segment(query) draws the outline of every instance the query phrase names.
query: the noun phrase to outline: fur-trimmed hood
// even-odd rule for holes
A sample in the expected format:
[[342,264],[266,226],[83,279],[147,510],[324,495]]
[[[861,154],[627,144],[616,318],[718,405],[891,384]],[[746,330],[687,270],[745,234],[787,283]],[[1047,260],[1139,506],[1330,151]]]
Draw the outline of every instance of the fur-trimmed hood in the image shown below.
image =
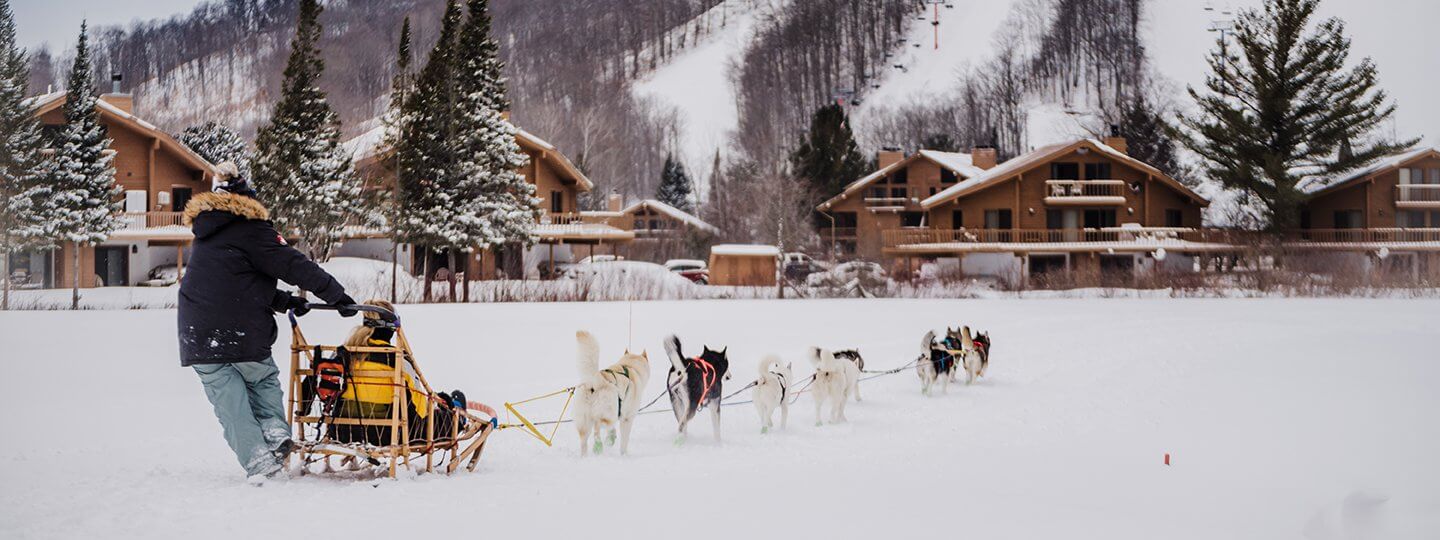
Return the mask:
[[183,211],[183,223],[190,226],[199,214],[208,211],[216,211],[225,212],[248,219],[257,220],[269,220],[268,209],[255,199],[230,193],[220,192],[206,192],[195,196],[189,201]]
[[196,238],[208,238],[231,224],[250,220],[265,221],[269,219],[269,212],[260,202],[245,196],[222,192],[208,192],[197,195],[186,205],[183,215],[183,223],[190,226]]

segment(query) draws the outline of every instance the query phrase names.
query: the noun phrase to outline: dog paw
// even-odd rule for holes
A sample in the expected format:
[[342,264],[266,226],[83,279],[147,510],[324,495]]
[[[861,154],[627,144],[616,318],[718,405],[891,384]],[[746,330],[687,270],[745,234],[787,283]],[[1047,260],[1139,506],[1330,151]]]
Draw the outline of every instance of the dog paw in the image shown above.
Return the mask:
[[683,445],[685,441],[684,435],[680,435],[675,438],[673,442],[674,446],[678,447]]
[[760,431],[762,435],[763,434],[767,434],[769,432],[769,428],[764,426],[762,426]]
[[598,455],[602,453],[603,448],[603,444],[601,440],[596,439],[593,446],[593,450],[594,454]]

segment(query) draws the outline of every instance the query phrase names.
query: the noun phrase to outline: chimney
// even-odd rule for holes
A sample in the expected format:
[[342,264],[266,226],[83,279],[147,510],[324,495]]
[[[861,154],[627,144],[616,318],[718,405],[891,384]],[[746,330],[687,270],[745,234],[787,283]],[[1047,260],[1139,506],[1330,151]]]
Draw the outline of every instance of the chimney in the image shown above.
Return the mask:
[[982,170],[988,170],[997,166],[997,152],[995,148],[988,146],[977,146],[972,148],[971,155],[972,165]]
[[878,168],[882,169],[903,160],[906,157],[903,151],[896,147],[884,147],[881,151],[877,153]]
[[111,78],[112,84],[111,92],[100,96],[100,99],[119,109],[128,114],[133,114],[133,95],[121,92],[121,84],[123,77],[120,73],[114,73]]
[[623,208],[623,196],[613,191],[607,196],[607,210],[611,212],[620,212]]
[[1128,154],[1128,144],[1127,139],[1120,135],[1120,130],[1118,125],[1112,124],[1110,127],[1110,135],[1104,140],[1104,144],[1113,148],[1123,154]]

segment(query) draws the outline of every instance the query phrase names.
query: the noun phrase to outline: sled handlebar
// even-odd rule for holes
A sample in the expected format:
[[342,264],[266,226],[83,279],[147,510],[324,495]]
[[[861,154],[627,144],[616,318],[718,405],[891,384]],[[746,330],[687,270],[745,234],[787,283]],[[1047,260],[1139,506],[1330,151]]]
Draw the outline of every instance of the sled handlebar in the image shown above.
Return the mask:
[[310,303],[306,306],[311,310],[320,310],[339,311],[342,307],[360,312],[369,312],[377,314],[381,319],[388,323],[394,323],[398,322],[398,316],[391,311],[380,307],[366,304],[355,304],[346,306],[318,303]]

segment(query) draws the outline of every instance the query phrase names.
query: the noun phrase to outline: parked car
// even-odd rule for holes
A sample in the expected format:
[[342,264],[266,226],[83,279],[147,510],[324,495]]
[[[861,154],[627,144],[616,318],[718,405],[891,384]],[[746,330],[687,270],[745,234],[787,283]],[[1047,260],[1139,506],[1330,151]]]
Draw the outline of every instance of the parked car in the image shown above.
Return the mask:
[[163,265],[153,268],[148,274],[148,279],[139,283],[140,286],[155,287],[164,287],[176,284],[180,278],[181,274],[177,266],[173,265]]
[[556,279],[561,278],[570,267],[575,265],[567,262],[546,260],[539,262],[537,266],[537,270],[541,279]]
[[707,261],[688,259],[671,259],[666,262],[664,266],[669,270],[682,276],[697,284],[708,284],[709,280],[709,271]]
[[872,287],[888,281],[888,277],[881,264],[865,261],[852,261],[837,265],[828,271],[812,273],[807,278],[807,285],[814,287],[831,286],[842,286],[858,279],[863,286]]
[[627,296],[641,290],[660,298],[684,298],[693,291],[694,283],[659,264],[635,261],[612,261],[587,264],[575,264],[565,271],[564,279],[583,284],[599,297]]
[[588,264],[605,262],[624,261],[626,257],[615,255],[606,255],[602,254],[600,255],[594,255],[583,258],[577,264],[583,265]]

